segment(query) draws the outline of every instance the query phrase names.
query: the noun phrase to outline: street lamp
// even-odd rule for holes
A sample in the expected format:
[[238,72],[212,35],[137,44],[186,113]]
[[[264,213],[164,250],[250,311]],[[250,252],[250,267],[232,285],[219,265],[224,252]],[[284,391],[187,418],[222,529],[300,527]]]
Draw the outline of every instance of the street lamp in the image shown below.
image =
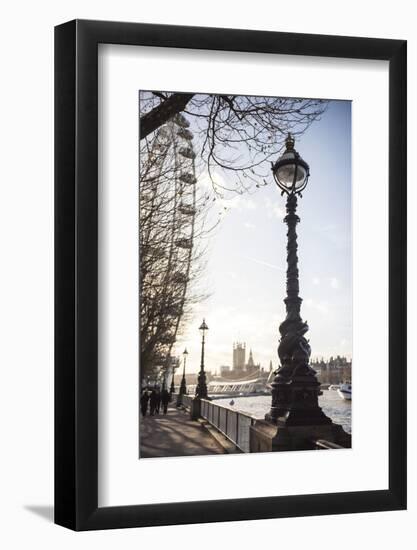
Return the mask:
[[188,353],[187,349],[185,348],[183,352],[183,374],[180,386],[177,402],[177,406],[180,406],[182,403],[182,396],[186,394],[187,393],[186,382],[185,374],[186,364],[186,360]]
[[174,383],[175,371],[178,367],[178,364],[176,367],[173,363],[172,365],[172,376],[170,390],[170,392],[171,396],[174,392],[175,394],[175,385]]
[[206,376],[204,368],[204,358],[205,336],[205,332],[209,329],[204,318],[203,321],[199,328],[202,335],[201,361],[200,370],[198,376],[198,381],[196,389],[196,394],[194,395],[198,398],[202,398],[207,399],[208,395],[207,396],[207,391]]
[[182,394],[186,394],[187,392],[185,374],[186,365],[186,361],[188,354],[188,352],[186,348],[185,347],[183,354],[183,375],[180,387],[180,393]]
[[308,164],[303,160],[299,154],[294,148],[295,140],[289,133],[286,139],[286,150],[272,167],[273,175],[277,184],[282,191],[282,194],[286,193],[289,195],[301,194],[307,185],[310,173]]
[[288,426],[294,425],[298,426],[328,424],[332,422],[323,412],[318,404],[318,397],[320,393],[320,384],[316,377],[316,372],[309,366],[311,351],[309,342],[305,337],[308,327],[307,323],[303,321],[300,315],[300,309],[302,300],[299,296],[299,281],[296,226],[300,219],[296,214],[297,204],[297,195],[301,196],[302,191],[306,188],[309,177],[309,167],[294,148],[295,139],[288,133],[285,151],[272,167],[273,176],[282,193],[287,195],[286,210],[287,214],[283,221],[288,225],[286,293],[284,301],[286,308],[286,317],[279,327],[281,337],[278,348],[278,354],[281,364],[272,383],[272,403],[270,412],[266,415],[266,419],[276,424],[280,419]]

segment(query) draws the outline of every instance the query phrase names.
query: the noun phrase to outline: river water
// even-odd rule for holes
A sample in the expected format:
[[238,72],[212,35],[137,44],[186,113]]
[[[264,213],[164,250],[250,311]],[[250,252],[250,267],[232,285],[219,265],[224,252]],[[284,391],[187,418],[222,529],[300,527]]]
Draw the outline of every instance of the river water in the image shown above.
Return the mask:
[[[343,400],[336,391],[328,390],[322,390],[323,394],[319,398],[319,403],[326,415],[330,417],[335,423],[341,424],[347,433],[351,433],[351,401]],[[254,417],[260,419],[264,418],[265,414],[270,410],[271,402],[271,396],[266,395],[260,396],[236,397],[219,399],[213,399],[213,402],[221,405],[230,407],[233,410],[241,411]],[[233,399],[234,404],[230,405],[231,400]]]

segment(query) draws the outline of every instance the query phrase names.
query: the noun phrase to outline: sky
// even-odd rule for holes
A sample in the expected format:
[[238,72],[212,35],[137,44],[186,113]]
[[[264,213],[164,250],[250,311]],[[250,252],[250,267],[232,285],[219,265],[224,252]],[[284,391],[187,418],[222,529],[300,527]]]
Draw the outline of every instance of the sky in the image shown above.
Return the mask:
[[[271,359],[274,367],[278,367],[277,349],[279,336],[278,327],[285,317],[286,248],[285,200],[275,185],[258,188],[255,193],[234,197],[229,203],[229,211],[209,240],[206,268],[198,285],[210,292],[210,297],[195,306],[193,319],[188,324],[183,335],[175,345],[174,353],[181,354],[186,345],[188,351],[187,370],[193,373],[199,371],[201,346],[198,328],[204,316],[209,329],[206,338],[205,369],[214,372],[222,365],[232,365],[232,342],[246,342],[247,352],[252,349],[255,362],[268,369]],[[312,350],[312,359],[340,355],[351,358],[352,342],[351,221],[351,103],[347,101],[331,101],[326,112],[296,141],[295,148],[310,166],[310,180],[298,203],[298,214],[301,220],[297,227],[300,281],[301,315],[311,328],[307,334]]]

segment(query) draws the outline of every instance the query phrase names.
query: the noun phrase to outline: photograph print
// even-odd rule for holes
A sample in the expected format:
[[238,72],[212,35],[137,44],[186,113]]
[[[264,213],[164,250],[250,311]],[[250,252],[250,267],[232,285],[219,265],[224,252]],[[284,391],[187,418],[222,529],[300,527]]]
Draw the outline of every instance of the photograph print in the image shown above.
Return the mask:
[[325,450],[342,452],[351,447],[352,361],[351,138],[351,101],[343,100],[237,95],[150,90],[139,90],[139,388],[139,459],[147,458],[238,453]]

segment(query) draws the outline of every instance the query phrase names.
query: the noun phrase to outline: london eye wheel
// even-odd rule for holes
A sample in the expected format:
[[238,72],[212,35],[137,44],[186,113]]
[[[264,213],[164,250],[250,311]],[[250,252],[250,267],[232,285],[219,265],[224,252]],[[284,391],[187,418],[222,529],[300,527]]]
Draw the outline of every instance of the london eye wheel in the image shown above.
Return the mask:
[[175,360],[171,355],[172,349],[176,341],[187,307],[187,293],[192,275],[196,218],[198,213],[197,184],[193,138],[187,119],[181,115],[177,115],[159,129],[154,137],[141,149],[140,170],[140,334],[141,374],[142,381],[148,377],[155,380],[157,375],[162,372],[165,376],[175,370]]

